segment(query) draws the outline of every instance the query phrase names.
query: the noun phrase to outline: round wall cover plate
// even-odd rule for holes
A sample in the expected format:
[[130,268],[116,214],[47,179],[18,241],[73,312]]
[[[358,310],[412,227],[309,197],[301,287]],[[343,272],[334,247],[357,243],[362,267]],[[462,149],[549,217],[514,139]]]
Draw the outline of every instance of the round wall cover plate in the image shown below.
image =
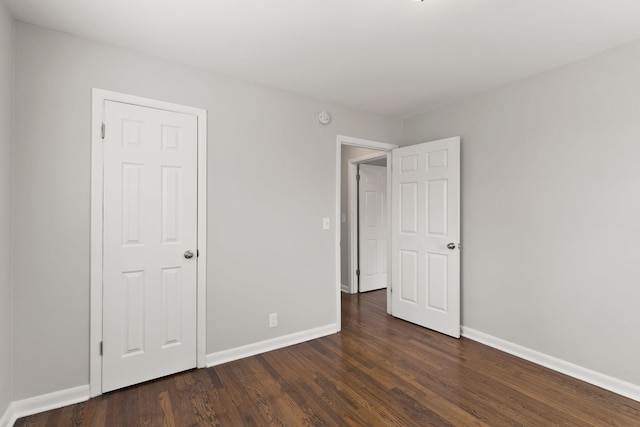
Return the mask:
[[325,125],[329,123],[331,119],[331,118],[328,112],[324,111],[323,111],[318,114],[318,119],[321,124]]

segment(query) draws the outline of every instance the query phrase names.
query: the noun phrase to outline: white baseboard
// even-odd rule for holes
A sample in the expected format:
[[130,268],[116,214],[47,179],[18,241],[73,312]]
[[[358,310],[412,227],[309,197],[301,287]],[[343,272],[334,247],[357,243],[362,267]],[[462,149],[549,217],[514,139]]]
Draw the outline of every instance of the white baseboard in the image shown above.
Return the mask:
[[640,401],[640,385],[627,382],[580,366],[502,339],[487,334],[467,327],[462,327],[462,333],[463,337],[473,340],[521,358],[556,371],[637,401]]
[[262,353],[278,349],[297,344],[329,335],[340,332],[336,324],[329,325],[264,341],[239,347],[206,355],[207,368]]
[[85,401],[90,398],[90,390],[89,385],[84,385],[29,398],[15,401],[10,404],[2,418],[0,418],[0,427],[9,427],[14,425],[15,421],[19,418],[49,410],[60,408],[69,405]]
[[347,293],[351,293],[350,287],[349,285],[341,284],[341,291]]
[[11,404],[9,404],[5,411],[0,418],[0,427],[8,427],[12,426],[17,418],[14,418]]

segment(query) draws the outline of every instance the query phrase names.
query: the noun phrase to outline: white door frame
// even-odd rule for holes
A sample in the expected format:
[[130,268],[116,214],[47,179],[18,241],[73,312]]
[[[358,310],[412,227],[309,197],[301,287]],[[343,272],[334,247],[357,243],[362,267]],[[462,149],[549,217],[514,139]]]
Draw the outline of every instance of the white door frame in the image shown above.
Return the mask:
[[[350,237],[349,244],[349,270],[350,280],[349,293],[353,294],[357,292],[357,274],[356,276],[357,264],[355,261],[358,256],[358,247],[357,243],[358,231],[358,218],[357,201],[358,197],[356,181],[357,169],[358,165],[365,162],[385,158],[387,159],[387,165],[391,163],[390,152],[383,152],[379,153],[374,153],[351,159],[348,162],[348,205],[349,227],[348,233]],[[388,178],[387,183],[387,194],[390,194],[390,181]],[[387,218],[389,218],[389,203],[387,203]],[[387,169],[387,175],[389,179],[389,169]]]
[[197,135],[198,141],[197,170],[197,248],[199,255],[197,262],[197,368],[206,367],[206,259],[207,177],[207,110],[94,88],[92,92],[91,181],[91,229],[90,262],[90,396],[92,397],[102,394],[102,357],[100,353],[100,343],[102,339],[102,328],[103,302],[102,298],[103,258],[103,167],[104,160],[102,128],[105,100],[193,115],[197,117]]
[[[335,230],[334,242],[335,250],[335,275],[336,297],[336,319],[337,329],[341,330],[341,249],[340,245],[341,237],[341,163],[342,158],[341,153],[341,149],[342,145],[347,145],[389,152],[398,147],[398,145],[341,135],[337,135],[336,142],[336,180],[335,203],[335,214],[334,218]],[[389,311],[391,305],[389,302],[389,291],[390,287],[387,288],[388,300],[387,306]]]

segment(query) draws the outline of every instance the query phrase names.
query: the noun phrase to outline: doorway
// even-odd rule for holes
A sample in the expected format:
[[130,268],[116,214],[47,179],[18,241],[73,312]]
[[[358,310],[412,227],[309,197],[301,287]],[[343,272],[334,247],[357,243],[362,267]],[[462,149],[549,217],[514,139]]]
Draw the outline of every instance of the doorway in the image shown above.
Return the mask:
[[[386,162],[390,162],[390,152],[398,145],[346,136],[338,135],[336,149],[336,171],[337,175],[336,182],[336,213],[335,217],[336,231],[336,276],[337,290],[336,294],[337,324],[341,325],[340,310],[340,296],[342,291],[350,293],[357,292],[356,262],[357,256],[357,228],[351,226],[357,216],[357,208],[354,197],[348,197],[348,193],[355,194],[356,190],[355,184],[357,163],[382,159]],[[387,311],[390,315],[390,295],[387,287]],[[349,159],[343,158],[343,147],[347,150]]]
[[94,88],[92,118],[91,259],[90,389],[92,397],[107,391],[193,367],[204,367],[206,351],[206,140],[207,117],[206,110],[107,91]]
[[387,292],[387,312],[393,316],[458,338],[460,332],[460,137],[453,137],[399,148],[393,145],[338,135],[336,151],[336,266],[337,300],[336,304],[337,324],[340,325],[341,279],[340,233],[342,228],[340,194],[341,179],[342,145],[349,145],[386,151],[387,161],[392,160],[388,173],[391,227],[388,263],[391,275]]
[[342,145],[342,163],[347,166],[342,171],[343,181],[341,199],[343,203],[342,208],[341,259],[343,263],[341,267],[342,288],[344,292],[357,293],[386,288],[388,283],[388,236],[389,232],[388,187],[387,152]]

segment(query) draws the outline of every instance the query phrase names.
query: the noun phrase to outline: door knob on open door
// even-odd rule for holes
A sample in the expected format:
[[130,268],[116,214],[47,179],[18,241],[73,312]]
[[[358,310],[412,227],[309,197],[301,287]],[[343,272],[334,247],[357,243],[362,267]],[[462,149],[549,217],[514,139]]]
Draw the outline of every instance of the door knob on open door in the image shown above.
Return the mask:
[[447,244],[447,248],[451,250],[454,250],[456,247],[455,243],[452,242]]
[[187,259],[191,259],[194,255],[194,254],[191,250],[187,250],[186,252],[185,250],[184,257]]

